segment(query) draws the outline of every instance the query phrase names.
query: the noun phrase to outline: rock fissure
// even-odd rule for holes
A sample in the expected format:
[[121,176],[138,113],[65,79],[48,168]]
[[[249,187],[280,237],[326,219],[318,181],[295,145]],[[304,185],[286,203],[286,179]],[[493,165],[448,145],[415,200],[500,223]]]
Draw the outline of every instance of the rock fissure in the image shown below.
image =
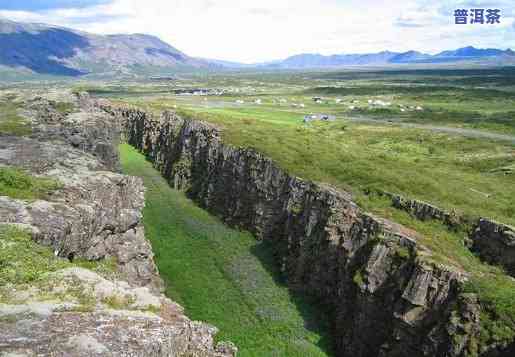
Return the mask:
[[[195,202],[230,225],[250,231],[259,239],[266,240],[273,244],[277,261],[291,288],[316,298],[330,310],[336,356],[465,356],[477,354],[480,324],[480,307],[475,295],[462,293],[462,287],[469,277],[466,272],[434,262],[430,259],[431,251],[418,244],[417,233],[391,222],[362,211],[352,200],[350,194],[289,175],[268,158],[250,149],[234,148],[223,143],[218,128],[206,123],[182,118],[174,113],[166,112],[157,117],[135,108],[115,107],[101,102],[99,106],[122,122],[124,135],[127,142],[143,153],[172,185],[185,191]],[[482,353],[487,353],[489,348],[483,346]]]

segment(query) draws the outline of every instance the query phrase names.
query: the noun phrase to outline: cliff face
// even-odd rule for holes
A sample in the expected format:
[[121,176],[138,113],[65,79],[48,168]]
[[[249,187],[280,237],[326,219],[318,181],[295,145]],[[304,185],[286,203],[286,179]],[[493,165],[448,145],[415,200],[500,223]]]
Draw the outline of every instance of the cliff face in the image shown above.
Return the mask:
[[473,243],[472,249],[478,253],[482,259],[490,263],[503,266],[511,276],[515,276],[515,228],[510,226],[499,223],[486,219],[480,219],[476,225],[471,236]]
[[[145,237],[141,211],[144,206],[144,188],[141,179],[112,172],[118,167],[117,146],[120,133],[120,124],[111,117],[89,105],[87,98],[73,98],[74,113],[63,114],[55,111],[44,98],[27,99],[23,106],[25,115],[31,120],[33,133],[30,137],[0,136],[0,167],[15,167],[40,178],[52,179],[59,183],[58,188],[44,199],[24,200],[0,195],[0,247],[4,249],[19,242],[6,240],[4,227],[15,227],[29,232],[33,240],[51,249],[56,256],[62,257],[63,269],[46,273],[43,267],[34,267],[41,277],[31,282],[0,284],[0,354],[70,356],[233,356],[236,350],[231,344],[221,343],[215,346],[214,339],[217,329],[204,323],[189,321],[181,307],[161,294],[162,283],[153,259],[152,249]],[[112,271],[91,271],[74,263],[79,261],[99,264],[112,261]],[[0,260],[0,269],[6,269],[17,264]]]
[[252,150],[232,148],[222,143],[217,129],[209,124],[183,119],[172,113],[165,113],[158,119],[138,110],[122,108],[115,109],[104,106],[105,110],[123,120],[124,130],[127,141],[146,155],[169,181],[173,186],[185,190],[198,204],[230,224],[250,231],[258,238],[273,242],[276,257],[292,289],[317,297],[328,308],[332,321],[336,355],[341,356],[454,356],[473,355],[478,349],[479,321],[479,307],[475,294],[460,294],[460,287],[467,277],[465,273],[432,262],[430,252],[417,244],[417,234],[392,222],[386,221],[362,211],[346,193],[288,175],[269,159]]
[[515,276],[515,228],[511,226],[496,222],[490,219],[484,218],[473,219],[460,216],[453,212],[449,212],[428,203],[417,200],[407,199],[399,195],[386,192],[377,192],[388,197],[392,200],[392,205],[397,208],[406,211],[418,219],[423,221],[430,220],[437,220],[449,227],[456,230],[462,228],[468,231],[468,238],[465,244],[484,261],[490,264],[498,265],[503,267],[509,275]]

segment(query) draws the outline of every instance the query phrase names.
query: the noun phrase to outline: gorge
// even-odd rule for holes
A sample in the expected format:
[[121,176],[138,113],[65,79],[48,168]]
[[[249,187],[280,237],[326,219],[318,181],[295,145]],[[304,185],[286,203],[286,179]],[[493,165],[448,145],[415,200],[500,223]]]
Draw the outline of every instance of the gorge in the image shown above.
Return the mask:
[[[211,124],[183,118],[167,111],[158,118],[141,110],[127,108],[113,108],[108,106],[103,109],[122,119],[127,142],[142,152],[174,187],[184,190],[194,201],[232,226],[250,231],[256,238],[271,242],[276,259],[292,290],[316,297],[320,303],[329,308],[336,355],[379,356],[394,356],[436,355],[440,356],[501,355],[509,352],[514,347],[481,339],[482,309],[479,296],[465,288],[471,274],[453,266],[440,264],[429,248],[417,242],[419,234],[395,223],[364,212],[352,200],[349,194],[287,174],[269,159],[251,149],[234,148],[223,143],[218,129]],[[475,230],[475,236],[484,236],[484,219]],[[490,231],[510,233],[509,228],[504,230],[490,227]]]

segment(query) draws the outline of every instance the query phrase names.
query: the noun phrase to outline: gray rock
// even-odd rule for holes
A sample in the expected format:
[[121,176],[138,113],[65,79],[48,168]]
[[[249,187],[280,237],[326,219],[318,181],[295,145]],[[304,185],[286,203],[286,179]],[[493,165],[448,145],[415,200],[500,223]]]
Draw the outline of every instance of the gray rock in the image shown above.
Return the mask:
[[89,356],[107,354],[108,350],[104,345],[100,343],[94,338],[88,335],[82,334],[81,335],[73,336],[69,338],[66,344],[67,348],[73,351],[78,355],[82,355]]
[[[120,131],[119,124],[109,115],[96,109],[87,96],[78,96],[76,114],[65,116],[46,107],[48,103],[40,97],[31,102],[26,114],[30,116],[35,133],[30,138],[2,136],[0,166],[12,166],[22,168],[35,175],[58,180],[62,186],[43,200],[27,201],[0,196],[0,224],[14,224],[29,231],[35,241],[52,248],[57,255],[69,259],[82,258],[95,261],[110,258],[115,260],[118,272],[114,276],[102,277],[89,270],[73,268],[51,274],[31,285],[0,287],[1,300],[13,303],[0,305],[0,352],[2,356],[185,356],[212,357],[230,357],[236,354],[237,349],[231,343],[213,343],[217,329],[204,323],[191,321],[185,316],[182,308],[161,294],[163,285],[154,262],[151,246],[145,237],[141,220],[144,203],[144,189],[141,179],[112,172],[118,168],[117,145]],[[88,294],[89,305],[84,308],[84,300],[70,295],[70,291],[76,294]],[[107,303],[111,299],[120,299],[115,308]]]
[[515,276],[515,228],[504,224],[498,223],[492,220],[481,218],[474,228],[471,236],[472,242],[472,250],[477,253],[484,260],[491,264],[499,265],[503,266],[510,275]]

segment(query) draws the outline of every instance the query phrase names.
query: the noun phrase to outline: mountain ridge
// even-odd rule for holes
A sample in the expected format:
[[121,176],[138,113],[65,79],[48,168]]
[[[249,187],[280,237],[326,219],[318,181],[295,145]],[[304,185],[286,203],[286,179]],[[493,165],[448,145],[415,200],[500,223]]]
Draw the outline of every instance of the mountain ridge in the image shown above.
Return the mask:
[[504,50],[492,48],[481,49],[469,46],[453,50],[446,50],[433,55],[416,51],[396,52],[386,50],[373,53],[356,53],[325,55],[314,53],[305,53],[293,55],[281,60],[250,64],[245,64],[232,61],[191,57],[156,36],[141,33],[100,35],[64,27],[37,23],[23,23],[0,18],[0,70],[17,73],[32,73],[46,75],[73,76],[91,75],[127,75],[131,76],[161,74],[180,71],[205,70],[268,69],[272,70],[297,69],[336,68],[350,66],[382,66],[412,64],[461,64],[474,63],[500,65],[515,64],[515,52],[510,49]]
[[325,55],[313,53],[307,53],[299,54],[288,57],[284,60],[276,61],[272,64],[261,64],[262,67],[270,67],[286,69],[303,68],[338,67],[344,66],[369,65],[412,64],[430,64],[475,61],[504,60],[507,62],[515,63],[515,52],[510,49],[503,50],[499,49],[491,48],[484,49],[471,46],[467,46],[453,50],[446,50],[433,55],[412,50],[404,52],[381,51],[376,53],[354,54],[341,54]]
[[131,73],[133,66],[145,67],[150,71],[157,71],[172,68],[208,68],[216,65],[203,60],[189,56],[155,36],[140,33],[126,34],[99,35],[58,26],[35,23],[22,23],[0,18],[0,65],[10,68],[19,69],[27,69],[38,74],[73,76],[96,73]]

